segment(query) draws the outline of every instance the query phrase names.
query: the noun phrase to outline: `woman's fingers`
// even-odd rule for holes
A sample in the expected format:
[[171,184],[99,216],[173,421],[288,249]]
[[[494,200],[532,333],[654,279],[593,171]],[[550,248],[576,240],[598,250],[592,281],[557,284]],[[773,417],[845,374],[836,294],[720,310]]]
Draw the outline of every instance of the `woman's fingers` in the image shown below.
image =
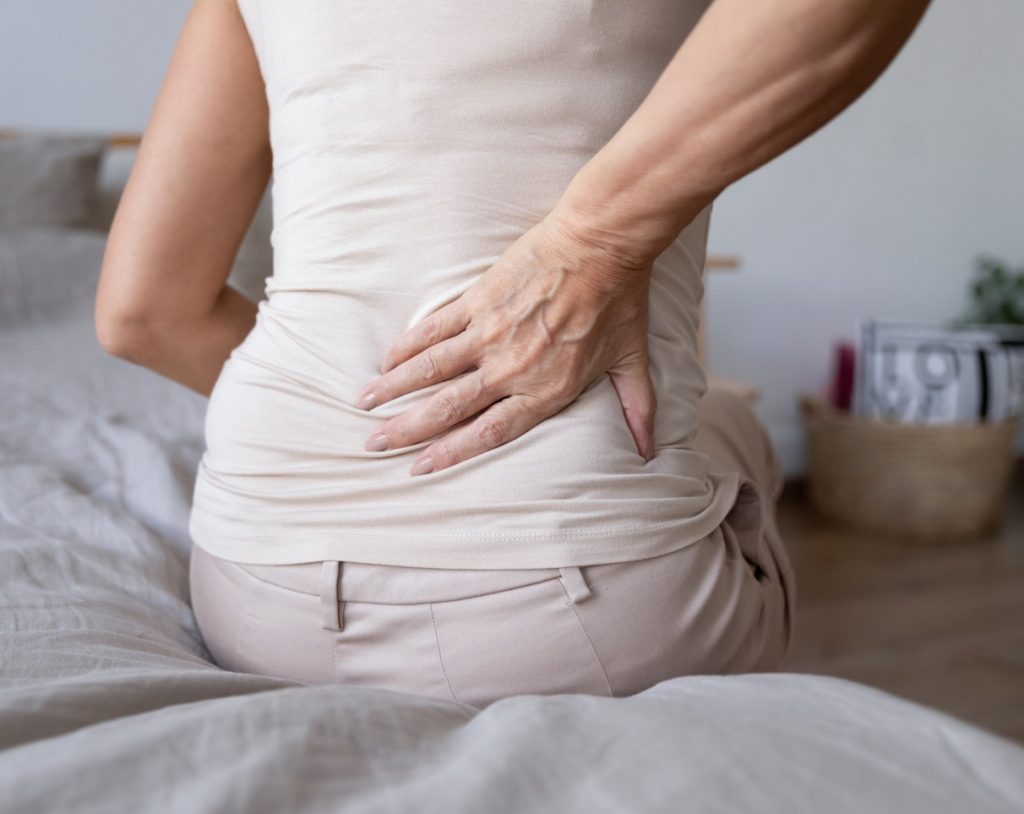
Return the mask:
[[654,422],[656,411],[656,395],[650,375],[647,360],[643,355],[638,353],[635,357],[608,370],[611,381],[617,392],[627,424],[637,446],[639,454],[649,461],[654,457]]
[[424,449],[409,470],[411,475],[420,475],[440,470],[502,445],[521,435],[557,410],[549,412],[541,410],[538,400],[522,395],[513,395],[495,403],[472,421],[453,430]]
[[421,320],[398,336],[386,352],[379,369],[381,373],[386,373],[394,367],[430,347],[461,332],[469,322],[469,317],[460,297]]
[[356,399],[356,405],[363,409],[370,409],[405,394],[454,377],[473,367],[476,362],[471,344],[463,332],[451,338],[443,340],[401,363],[369,383]]
[[363,389],[359,406],[367,408],[441,382],[444,388],[399,415],[382,422],[366,441],[368,451],[424,446],[410,470],[414,475],[445,468],[511,441],[555,413],[579,395],[586,383],[607,371],[615,385],[626,422],[640,454],[649,460],[653,453],[654,392],[647,369],[647,308],[650,272],[623,265],[602,246],[566,237],[566,231],[546,220],[526,232],[463,294],[402,333],[385,354],[379,375]]
[[425,401],[382,423],[370,435],[364,447],[371,452],[408,446],[430,438],[449,429],[486,408],[505,395],[485,386],[482,374],[478,371],[454,382]]

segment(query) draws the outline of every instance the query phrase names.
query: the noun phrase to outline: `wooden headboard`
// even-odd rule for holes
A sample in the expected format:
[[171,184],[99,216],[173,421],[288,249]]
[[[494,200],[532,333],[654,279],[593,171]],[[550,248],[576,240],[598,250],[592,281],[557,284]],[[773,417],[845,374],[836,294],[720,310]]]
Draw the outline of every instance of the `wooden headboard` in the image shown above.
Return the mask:
[[108,140],[110,145],[116,147],[136,147],[141,143],[142,135],[138,134],[123,133],[111,135]]
[[[117,133],[106,136],[108,143],[114,147],[137,147],[141,142],[142,134],[132,133]],[[0,139],[14,137],[22,134],[26,131],[22,131],[11,129],[0,129]]]

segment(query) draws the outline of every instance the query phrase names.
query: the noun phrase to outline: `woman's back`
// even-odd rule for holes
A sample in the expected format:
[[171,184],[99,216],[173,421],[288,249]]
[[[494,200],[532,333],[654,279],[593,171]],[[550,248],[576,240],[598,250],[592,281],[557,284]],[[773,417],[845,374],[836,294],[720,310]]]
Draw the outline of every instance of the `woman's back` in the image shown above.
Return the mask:
[[656,261],[651,281],[649,347],[658,407],[653,461],[639,456],[609,377],[602,376],[565,409],[503,446],[433,474],[410,478],[407,467],[422,444],[383,452],[364,452],[363,441],[379,422],[438,390],[438,385],[391,401],[369,414],[353,405],[360,387],[375,375],[383,353],[401,331],[462,292],[516,240],[548,213],[572,178],[636,109],[707,4],[666,0],[508,4],[346,3],[312,0],[285,3],[239,0],[266,81],[274,162],[274,268],[255,328],[231,355],[212,394],[191,522],[193,539],[214,554],[241,562],[280,563],[329,559],[442,568],[532,568],[644,559],[697,541],[720,523],[735,498],[736,476],[709,476],[707,458],[690,447],[704,378],[694,352],[709,210],[703,211]]

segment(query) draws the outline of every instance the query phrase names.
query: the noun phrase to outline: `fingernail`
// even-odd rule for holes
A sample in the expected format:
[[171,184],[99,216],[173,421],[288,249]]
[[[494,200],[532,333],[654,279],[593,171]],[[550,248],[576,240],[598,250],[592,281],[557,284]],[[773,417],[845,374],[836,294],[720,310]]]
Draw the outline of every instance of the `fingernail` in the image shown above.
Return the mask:
[[387,449],[389,442],[387,436],[384,434],[375,434],[368,439],[365,445],[365,449],[368,451],[382,451]]
[[368,410],[373,408],[376,404],[376,395],[372,392],[365,395],[359,399],[356,406],[360,409]]
[[410,475],[419,475],[431,472],[434,468],[434,461],[428,456],[421,458],[413,465],[410,471]]

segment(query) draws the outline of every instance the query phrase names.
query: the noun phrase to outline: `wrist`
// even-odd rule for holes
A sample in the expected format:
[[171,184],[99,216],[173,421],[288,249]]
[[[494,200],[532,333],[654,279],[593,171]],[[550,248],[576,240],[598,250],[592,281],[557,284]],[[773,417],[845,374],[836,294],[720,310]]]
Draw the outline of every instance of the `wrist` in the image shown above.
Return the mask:
[[637,160],[623,161],[623,150],[610,143],[576,174],[551,213],[551,217],[579,240],[619,259],[627,268],[648,268],[680,233],[716,196],[713,192],[688,191],[655,168],[645,170]]

